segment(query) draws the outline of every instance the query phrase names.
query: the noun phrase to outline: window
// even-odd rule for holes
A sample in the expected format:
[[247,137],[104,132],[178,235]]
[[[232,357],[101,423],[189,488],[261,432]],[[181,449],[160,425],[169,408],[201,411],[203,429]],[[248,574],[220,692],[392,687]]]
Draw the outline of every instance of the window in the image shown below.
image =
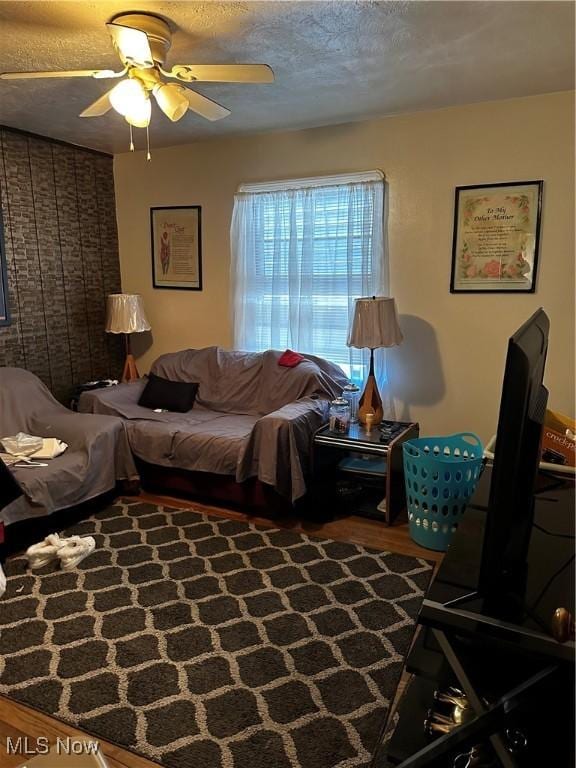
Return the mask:
[[383,178],[380,172],[242,186],[236,196],[231,231],[234,322],[234,344],[236,348],[257,351],[288,348],[317,355],[339,364],[351,378],[363,380],[366,363],[366,352],[346,347],[346,342],[356,297],[383,293],[385,272],[383,248]]

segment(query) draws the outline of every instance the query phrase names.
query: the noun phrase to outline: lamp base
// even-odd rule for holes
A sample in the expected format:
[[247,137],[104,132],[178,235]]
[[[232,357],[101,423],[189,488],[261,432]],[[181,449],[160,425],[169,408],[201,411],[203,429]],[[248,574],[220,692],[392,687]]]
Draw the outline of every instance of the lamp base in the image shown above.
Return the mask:
[[122,383],[130,382],[136,380],[140,378],[138,370],[136,364],[134,356],[129,352],[126,357],[126,358],[122,375]]
[[382,401],[378,389],[374,373],[369,373],[364,390],[359,400],[358,417],[361,424],[366,425],[366,415],[372,412],[373,416],[372,424],[376,425],[381,423],[383,418],[383,412]]

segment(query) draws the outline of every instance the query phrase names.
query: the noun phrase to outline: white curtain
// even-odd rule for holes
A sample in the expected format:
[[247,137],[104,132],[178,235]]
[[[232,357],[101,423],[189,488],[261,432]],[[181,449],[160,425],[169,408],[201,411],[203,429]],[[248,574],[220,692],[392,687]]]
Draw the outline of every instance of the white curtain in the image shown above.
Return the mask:
[[[339,364],[352,380],[363,381],[367,368],[367,352],[347,347],[346,342],[356,297],[387,294],[387,265],[385,261],[383,232],[384,210],[383,206],[384,184],[381,174],[373,173],[373,180],[358,180],[354,176],[331,178],[331,184],[318,179],[263,185],[246,186],[236,195],[231,229],[234,348],[252,351],[289,348],[318,355]],[[386,378],[380,354],[379,379]]]

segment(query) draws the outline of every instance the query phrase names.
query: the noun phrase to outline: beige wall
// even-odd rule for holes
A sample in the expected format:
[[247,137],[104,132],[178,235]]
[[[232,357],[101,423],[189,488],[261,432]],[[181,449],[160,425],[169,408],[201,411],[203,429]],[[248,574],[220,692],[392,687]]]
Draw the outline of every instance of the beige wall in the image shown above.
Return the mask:
[[[116,194],[123,290],[142,293],[153,331],[153,343],[140,337],[136,342],[140,368],[145,371],[158,354],[180,348],[232,344],[229,311],[229,228],[235,189],[242,182],[381,168],[389,185],[389,217],[388,228],[391,293],[397,300],[406,342],[389,353],[390,380],[398,417],[419,420],[424,434],[473,429],[486,439],[495,429],[507,337],[540,305],[551,317],[551,336],[546,377],[552,407],[574,414],[574,100],[571,92],[512,100],[479,104],[311,130],[210,141],[153,151],[152,163],[146,164],[142,153],[118,155],[115,159]],[[535,295],[449,294],[454,187],[458,185],[543,178],[544,188],[540,261],[537,289]],[[149,215],[151,205],[202,205],[204,291],[154,290],[151,285]]]

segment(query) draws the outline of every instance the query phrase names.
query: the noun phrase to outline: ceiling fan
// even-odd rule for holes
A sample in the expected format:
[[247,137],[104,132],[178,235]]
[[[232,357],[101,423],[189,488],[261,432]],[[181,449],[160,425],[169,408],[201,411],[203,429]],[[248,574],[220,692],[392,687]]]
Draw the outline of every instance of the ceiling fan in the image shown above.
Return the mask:
[[[112,108],[125,117],[130,126],[148,128],[151,115],[151,94],[168,119],[174,122],[181,119],[188,109],[213,122],[229,115],[230,111],[211,99],[181,84],[199,82],[244,83],[260,84],[274,82],[274,74],[271,68],[264,64],[215,65],[211,64],[175,64],[169,71],[163,68],[171,43],[171,32],[167,23],[160,17],[146,13],[123,13],[117,15],[106,25],[123,66],[120,71],[106,70],[74,70],[0,73],[1,80],[72,77],[90,77],[98,79],[122,79],[111,89],[97,99],[80,113],[80,117],[98,117],[105,114]],[[178,83],[167,83],[163,78],[175,79]]]

